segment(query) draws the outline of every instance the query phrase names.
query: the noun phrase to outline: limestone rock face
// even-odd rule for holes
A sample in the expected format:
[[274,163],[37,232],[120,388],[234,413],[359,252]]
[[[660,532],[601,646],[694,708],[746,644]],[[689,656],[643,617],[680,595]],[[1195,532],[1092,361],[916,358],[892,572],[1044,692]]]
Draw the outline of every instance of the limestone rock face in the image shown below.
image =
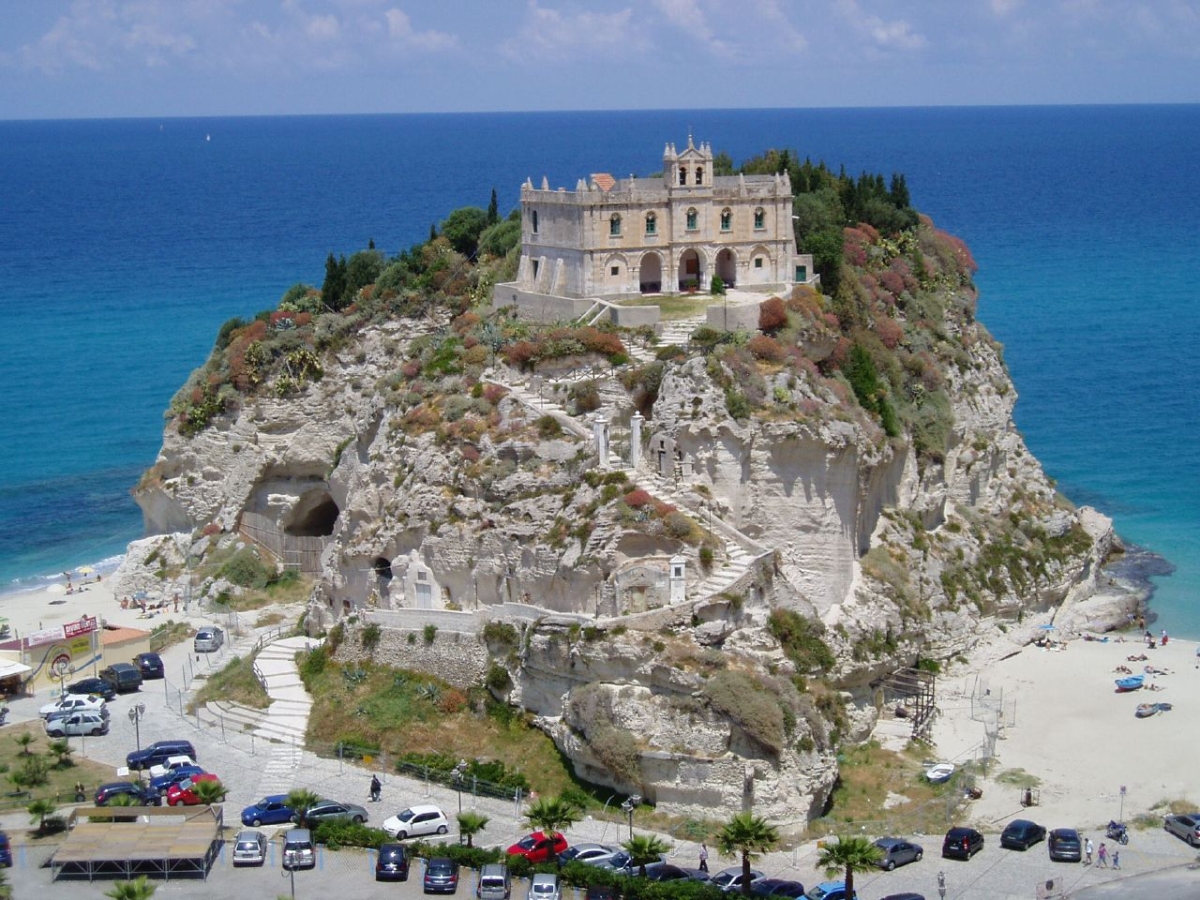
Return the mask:
[[[1059,498],[1011,422],[1016,396],[996,346],[975,322],[955,322],[962,351],[939,377],[951,424],[942,442],[923,450],[910,430],[891,437],[856,401],[846,382],[810,367],[768,367],[753,384],[775,404],[735,418],[722,365],[700,355],[664,362],[645,436],[668,441],[675,459],[645,451],[637,471],[627,465],[634,393],[611,376],[598,377],[614,462],[600,467],[591,420],[571,420],[573,382],[547,390],[550,406],[502,363],[442,376],[404,376],[413,339],[443,335],[448,323],[425,318],[368,326],[350,345],[323,359],[324,376],[299,392],[278,397],[270,383],[192,438],[168,426],[158,459],[136,493],[149,533],[177,533],[169,564],[192,566],[218,544],[247,540],[305,562],[316,578],[307,622],[319,629],[351,613],[384,626],[383,657],[398,664],[427,668],[459,686],[482,682],[532,714],[586,779],[644,795],[672,814],[711,817],[747,807],[781,822],[801,823],[823,807],[837,775],[835,738],[863,740],[875,722],[874,683],[920,657],[948,658],[968,651],[995,623],[1060,609],[1074,622],[1108,625],[1124,613],[1089,605],[1100,565],[1112,549],[1111,521],[1092,510],[1073,510]],[[797,613],[833,660],[812,665],[778,637],[772,614]],[[405,637],[434,624],[454,652],[440,658]],[[817,364],[837,350],[837,337],[818,328],[807,340]],[[155,544],[146,544],[127,575],[130,588],[146,576]],[[740,709],[726,699],[731,686],[744,688],[753,702]],[[824,682],[821,705],[804,692],[805,678]]]

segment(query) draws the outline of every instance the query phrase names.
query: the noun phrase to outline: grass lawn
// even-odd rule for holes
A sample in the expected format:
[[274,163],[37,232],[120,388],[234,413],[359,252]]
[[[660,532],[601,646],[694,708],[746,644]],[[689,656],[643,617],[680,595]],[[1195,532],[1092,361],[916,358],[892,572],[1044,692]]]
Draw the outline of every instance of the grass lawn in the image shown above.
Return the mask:
[[224,668],[210,675],[203,687],[196,693],[192,709],[209,701],[226,700],[257,709],[266,709],[270,703],[270,698],[255,675],[253,669],[253,657],[234,657]]
[[468,694],[424,674],[371,665],[343,667],[329,661],[317,674],[301,662],[301,670],[314,703],[309,719],[308,743],[317,753],[330,753],[338,743],[373,749],[389,766],[404,753],[444,754],[450,757],[502,762],[508,770],[523,773],[534,790],[547,797],[577,785],[553,742],[542,732],[513,714],[480,712],[489,705],[482,690]]
[[[117,779],[111,767],[83,759],[76,760],[67,755],[65,764],[60,764],[58,755],[50,751],[50,745],[60,743],[47,737],[40,721],[6,726],[0,732],[0,771],[4,776],[3,788],[0,792],[0,811],[24,810],[32,800],[45,797],[64,804],[74,804],[75,783],[82,782],[86,787],[89,802],[98,784]],[[42,769],[45,781],[40,784],[19,784],[20,774]],[[78,748],[80,739],[74,738],[68,741],[73,750]],[[26,746],[22,746],[23,735],[31,735],[32,741]],[[13,796],[11,792],[28,791],[30,796]],[[113,740],[109,737],[86,738],[86,741]]]
[[657,305],[661,311],[661,320],[666,321],[686,318],[704,313],[708,306],[720,302],[721,298],[704,293],[678,295],[674,294],[648,298],[637,297],[627,301],[622,301],[617,305],[642,306]]

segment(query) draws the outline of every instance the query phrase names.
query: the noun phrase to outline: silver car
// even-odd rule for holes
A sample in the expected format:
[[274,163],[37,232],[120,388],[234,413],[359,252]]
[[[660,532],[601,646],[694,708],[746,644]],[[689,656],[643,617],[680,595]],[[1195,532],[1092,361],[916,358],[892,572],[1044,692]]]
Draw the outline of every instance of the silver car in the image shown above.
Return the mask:
[[224,643],[224,636],[222,631],[219,627],[211,626],[205,626],[197,631],[194,640],[194,652],[217,652]]
[[251,865],[263,865],[265,861],[267,842],[265,836],[262,832],[254,830],[243,830],[238,833],[235,840],[232,861],[234,866]]
[[1164,820],[1164,829],[1168,832],[1180,837],[1192,846],[1200,846],[1200,813],[1192,813],[1167,815]]

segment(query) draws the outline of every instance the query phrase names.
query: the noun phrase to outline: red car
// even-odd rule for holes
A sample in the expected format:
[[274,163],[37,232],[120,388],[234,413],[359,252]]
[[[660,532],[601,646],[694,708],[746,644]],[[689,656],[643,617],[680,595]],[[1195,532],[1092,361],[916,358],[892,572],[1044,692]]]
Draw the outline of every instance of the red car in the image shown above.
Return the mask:
[[551,854],[560,854],[568,848],[568,842],[561,833],[556,834],[553,841],[542,832],[538,831],[527,836],[511,846],[507,850],[507,854],[524,856],[529,862],[535,864],[547,861],[551,858]]
[[205,781],[216,782],[220,780],[218,776],[212,773],[197,773],[178,783],[169,787],[165,796],[165,801],[168,806],[196,805],[201,802],[192,789],[193,785],[198,782]]

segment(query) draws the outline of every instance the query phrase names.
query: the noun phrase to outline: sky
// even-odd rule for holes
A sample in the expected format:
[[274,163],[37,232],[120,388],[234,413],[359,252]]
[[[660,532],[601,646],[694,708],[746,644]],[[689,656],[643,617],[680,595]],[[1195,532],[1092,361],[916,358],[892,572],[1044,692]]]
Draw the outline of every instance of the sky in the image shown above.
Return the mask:
[[0,119],[604,109],[730,108],[1200,102],[1200,0],[73,0],[0,0]]

